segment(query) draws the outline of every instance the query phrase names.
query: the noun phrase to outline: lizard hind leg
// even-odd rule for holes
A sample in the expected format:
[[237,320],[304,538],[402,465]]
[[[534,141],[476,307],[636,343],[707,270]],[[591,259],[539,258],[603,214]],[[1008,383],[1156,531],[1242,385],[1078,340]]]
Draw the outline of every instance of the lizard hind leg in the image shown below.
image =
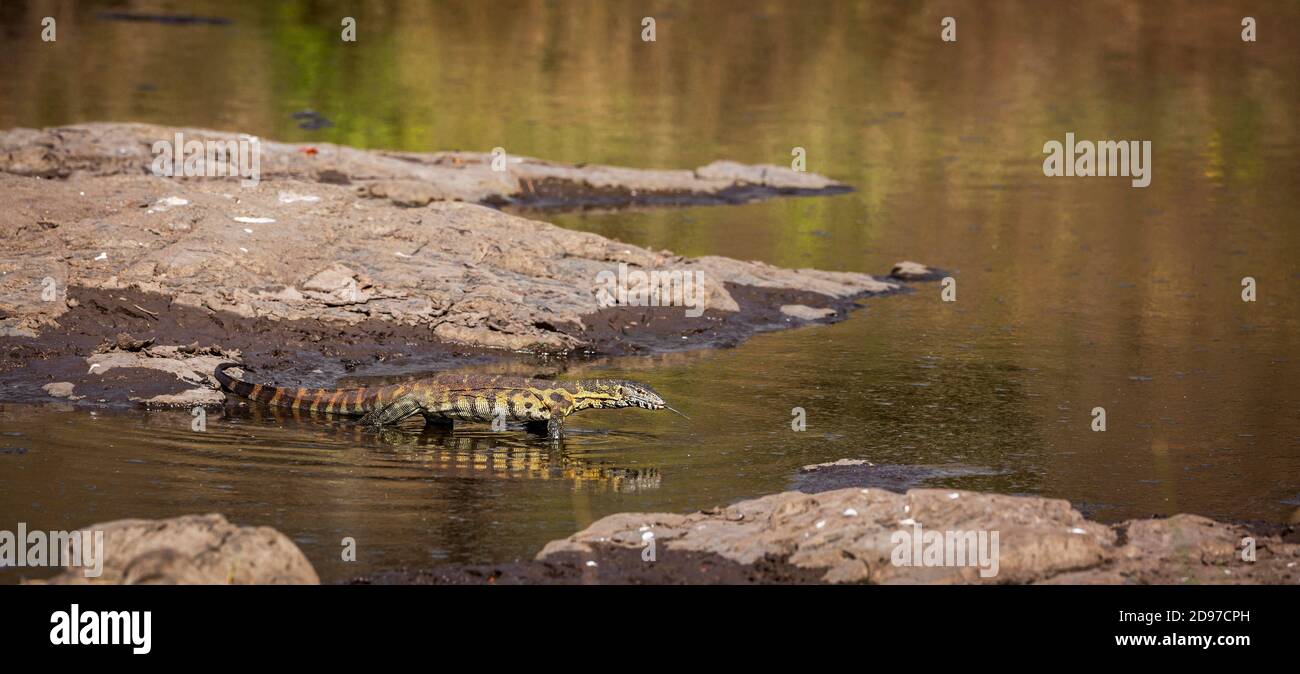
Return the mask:
[[364,415],[358,422],[363,425],[380,426],[395,424],[423,410],[417,399],[408,396],[396,399]]

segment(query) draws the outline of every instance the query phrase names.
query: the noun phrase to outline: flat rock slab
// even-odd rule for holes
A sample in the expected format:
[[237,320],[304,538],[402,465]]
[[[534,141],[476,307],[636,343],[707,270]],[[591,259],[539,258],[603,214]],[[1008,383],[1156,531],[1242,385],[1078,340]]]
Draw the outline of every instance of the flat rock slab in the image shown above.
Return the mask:
[[[625,513],[605,517],[570,537],[549,543],[537,556],[538,562],[595,554],[608,547],[642,550],[653,540],[658,560],[680,553],[718,558],[743,565],[771,565],[775,560],[800,570],[819,570],[821,583],[1295,583],[1300,581],[1300,545],[1194,515],[1179,515],[1165,519],[1133,520],[1109,526],[1087,520],[1065,500],[1019,497],[955,490],[915,489],[902,493],[876,489],[850,488],[815,494],[785,492],[695,514]],[[999,532],[996,575],[981,575],[990,565],[896,564],[897,533],[914,534],[919,526],[923,532]],[[1242,540],[1250,535],[1256,542],[1256,560],[1242,560]]]
[[[861,296],[899,291],[903,284],[858,273],[796,270],[714,256],[688,258],[565,229],[473,203],[509,202],[561,180],[581,181],[584,189],[643,195],[712,194],[755,186],[778,194],[836,188],[834,181],[773,166],[747,166],[724,162],[696,171],[665,171],[565,165],[511,157],[504,173],[491,170],[491,156],[463,153],[419,154],[366,151],[326,145],[300,146],[261,141],[261,182],[244,188],[236,177],[166,178],[151,174],[152,143],[183,133],[186,140],[239,139],[237,134],[131,124],[89,124],[41,130],[16,129],[0,133],[0,204],[10,225],[0,229],[0,347],[17,362],[90,356],[70,335],[109,336],[123,330],[157,348],[175,348],[200,340],[213,349],[239,349],[259,367],[271,365],[308,331],[322,359],[341,355],[336,340],[346,333],[358,344],[400,340],[410,353],[433,346],[553,353],[583,352],[626,353],[730,345],[759,330],[842,319]],[[611,303],[609,277],[624,271],[662,275],[682,291]],[[98,402],[67,360],[4,388],[32,397],[48,383],[73,383],[76,393]],[[137,366],[195,384],[207,362],[136,357]],[[169,405],[192,402],[184,390],[168,388],[139,398]],[[128,356],[101,359],[101,366],[126,368]],[[353,362],[383,356],[354,348]],[[253,344],[241,342],[235,333],[262,335]],[[316,361],[307,370],[330,369]]]
[[[389,200],[404,207],[420,207],[434,201],[458,201],[489,204],[572,208],[653,204],[736,203],[780,195],[832,194],[850,191],[851,187],[819,175],[768,164],[750,165],[720,160],[694,170],[641,169],[595,165],[573,165],[502,153],[445,152],[431,153],[368,151],[325,143],[291,144],[258,139],[261,149],[259,170],[261,179],[350,186],[363,196]],[[185,141],[241,141],[251,136],[212,130],[123,123],[92,123],[45,129],[19,128],[0,133],[0,173],[51,178],[78,175],[139,175],[149,171],[154,161],[153,144],[161,139],[172,143],[179,132]]]

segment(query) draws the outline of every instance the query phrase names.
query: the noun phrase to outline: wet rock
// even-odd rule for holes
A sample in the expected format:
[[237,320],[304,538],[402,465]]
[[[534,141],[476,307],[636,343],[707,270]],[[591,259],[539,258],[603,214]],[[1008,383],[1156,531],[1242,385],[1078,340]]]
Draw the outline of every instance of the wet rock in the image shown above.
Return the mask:
[[74,385],[69,382],[57,382],[44,385],[42,389],[46,391],[50,396],[58,398],[68,398],[72,396],[74,389]]
[[915,281],[934,280],[940,278],[943,274],[938,270],[934,270],[924,265],[915,262],[907,261],[903,261],[895,264],[889,277],[905,281]]
[[870,466],[875,465],[868,461],[860,459],[853,459],[844,458],[831,462],[805,465],[800,468],[800,472],[806,473],[829,468],[856,466]]
[[843,186],[839,183],[814,173],[795,171],[789,168],[769,164],[759,165],[747,165],[729,161],[716,161],[694,171],[697,177],[709,180],[760,185],[784,191],[810,190],[814,191]]
[[294,543],[281,533],[269,527],[242,527],[231,524],[220,514],[184,516],[160,520],[120,520],[84,527],[89,531],[103,531],[104,555],[102,576],[86,579],[83,567],[67,568],[63,574],[48,581],[55,584],[319,584],[319,578],[310,563]]
[[802,467],[792,481],[792,489],[807,493],[816,493],[852,487],[864,488],[881,488],[893,491],[902,491],[927,485],[935,481],[974,476],[997,475],[997,470],[973,466],[935,466],[892,464],[878,465],[861,459],[841,459],[837,461]]
[[835,315],[835,310],[827,308],[816,308],[803,305],[782,305],[779,310],[785,315],[805,321],[812,321],[826,318]]

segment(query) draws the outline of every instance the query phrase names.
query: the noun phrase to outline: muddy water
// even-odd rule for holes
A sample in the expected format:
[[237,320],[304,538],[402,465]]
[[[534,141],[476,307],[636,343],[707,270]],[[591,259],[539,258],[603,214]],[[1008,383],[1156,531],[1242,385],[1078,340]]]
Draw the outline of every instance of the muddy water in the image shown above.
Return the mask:
[[[210,417],[205,433],[193,433],[188,414],[6,405],[0,418],[0,520],[57,529],[117,518],[217,511],[238,522],[273,525],[299,542],[326,579],[392,566],[513,559],[610,513],[628,510],[686,511],[788,488],[799,465],[850,457],[916,468],[931,484],[1068,498],[1100,520],[1188,511],[1218,518],[1284,521],[1300,506],[1300,325],[1300,138],[1297,134],[1300,8],[1280,5],[1246,11],[1229,3],[1095,3],[1045,12],[1041,3],[972,3],[959,12],[958,43],[940,44],[937,25],[952,3],[656,3],[652,11],[627,3],[412,3],[361,9],[357,44],[338,43],[338,18],[309,3],[250,3],[242,8],[214,2],[193,11],[233,18],[231,26],[126,24],[94,19],[95,2],[60,17],[58,43],[40,43],[36,10],[5,2],[0,20],[8,44],[0,77],[0,126],[38,126],[106,119],[227,128],[282,139],[413,150],[493,148],[559,160],[677,168],[717,159],[785,163],[795,145],[807,149],[808,167],[858,187],[853,194],[725,207],[538,215],[564,226],[693,255],[719,254],[786,265],[879,272],[908,257],[953,270],[958,301],[942,303],[937,285],[871,303],[841,324],[760,335],[734,350],[576,363],[570,376],[625,376],[650,382],[693,420],[638,411],[583,414],[562,449],[519,433],[472,428],[449,435],[410,429],[378,436],[321,421],[240,414]],[[1041,147],[1070,131],[1082,139],[1151,140],[1155,157],[1151,186],[1135,190],[1122,178],[1044,178]],[[333,121],[332,128],[301,130],[291,114],[309,107]],[[1262,41],[1241,43],[1239,17],[1254,12]],[[658,16],[658,41],[637,40],[641,16]],[[358,562],[341,563],[339,541],[357,539]],[[1241,302],[1241,278],[1258,281],[1258,302]],[[793,407],[807,410],[807,432],[790,431]],[[1107,431],[1091,431],[1093,407],[1106,408]]]

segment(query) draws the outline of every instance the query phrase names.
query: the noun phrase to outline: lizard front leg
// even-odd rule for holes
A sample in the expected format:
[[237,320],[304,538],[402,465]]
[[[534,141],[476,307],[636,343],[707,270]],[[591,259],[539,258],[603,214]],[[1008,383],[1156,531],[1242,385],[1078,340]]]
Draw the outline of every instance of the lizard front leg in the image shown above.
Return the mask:
[[555,440],[559,440],[563,438],[563,416],[555,416],[547,421],[547,434],[550,439]]
[[380,426],[394,424],[406,418],[422,411],[422,407],[419,401],[412,396],[404,396],[388,403],[382,407],[369,412],[360,419],[359,423],[365,425]]
[[560,413],[552,412],[548,414],[547,418],[530,420],[524,423],[526,428],[529,432],[539,435],[543,435],[553,440],[558,440],[563,438],[564,422],[563,424],[564,415]]

